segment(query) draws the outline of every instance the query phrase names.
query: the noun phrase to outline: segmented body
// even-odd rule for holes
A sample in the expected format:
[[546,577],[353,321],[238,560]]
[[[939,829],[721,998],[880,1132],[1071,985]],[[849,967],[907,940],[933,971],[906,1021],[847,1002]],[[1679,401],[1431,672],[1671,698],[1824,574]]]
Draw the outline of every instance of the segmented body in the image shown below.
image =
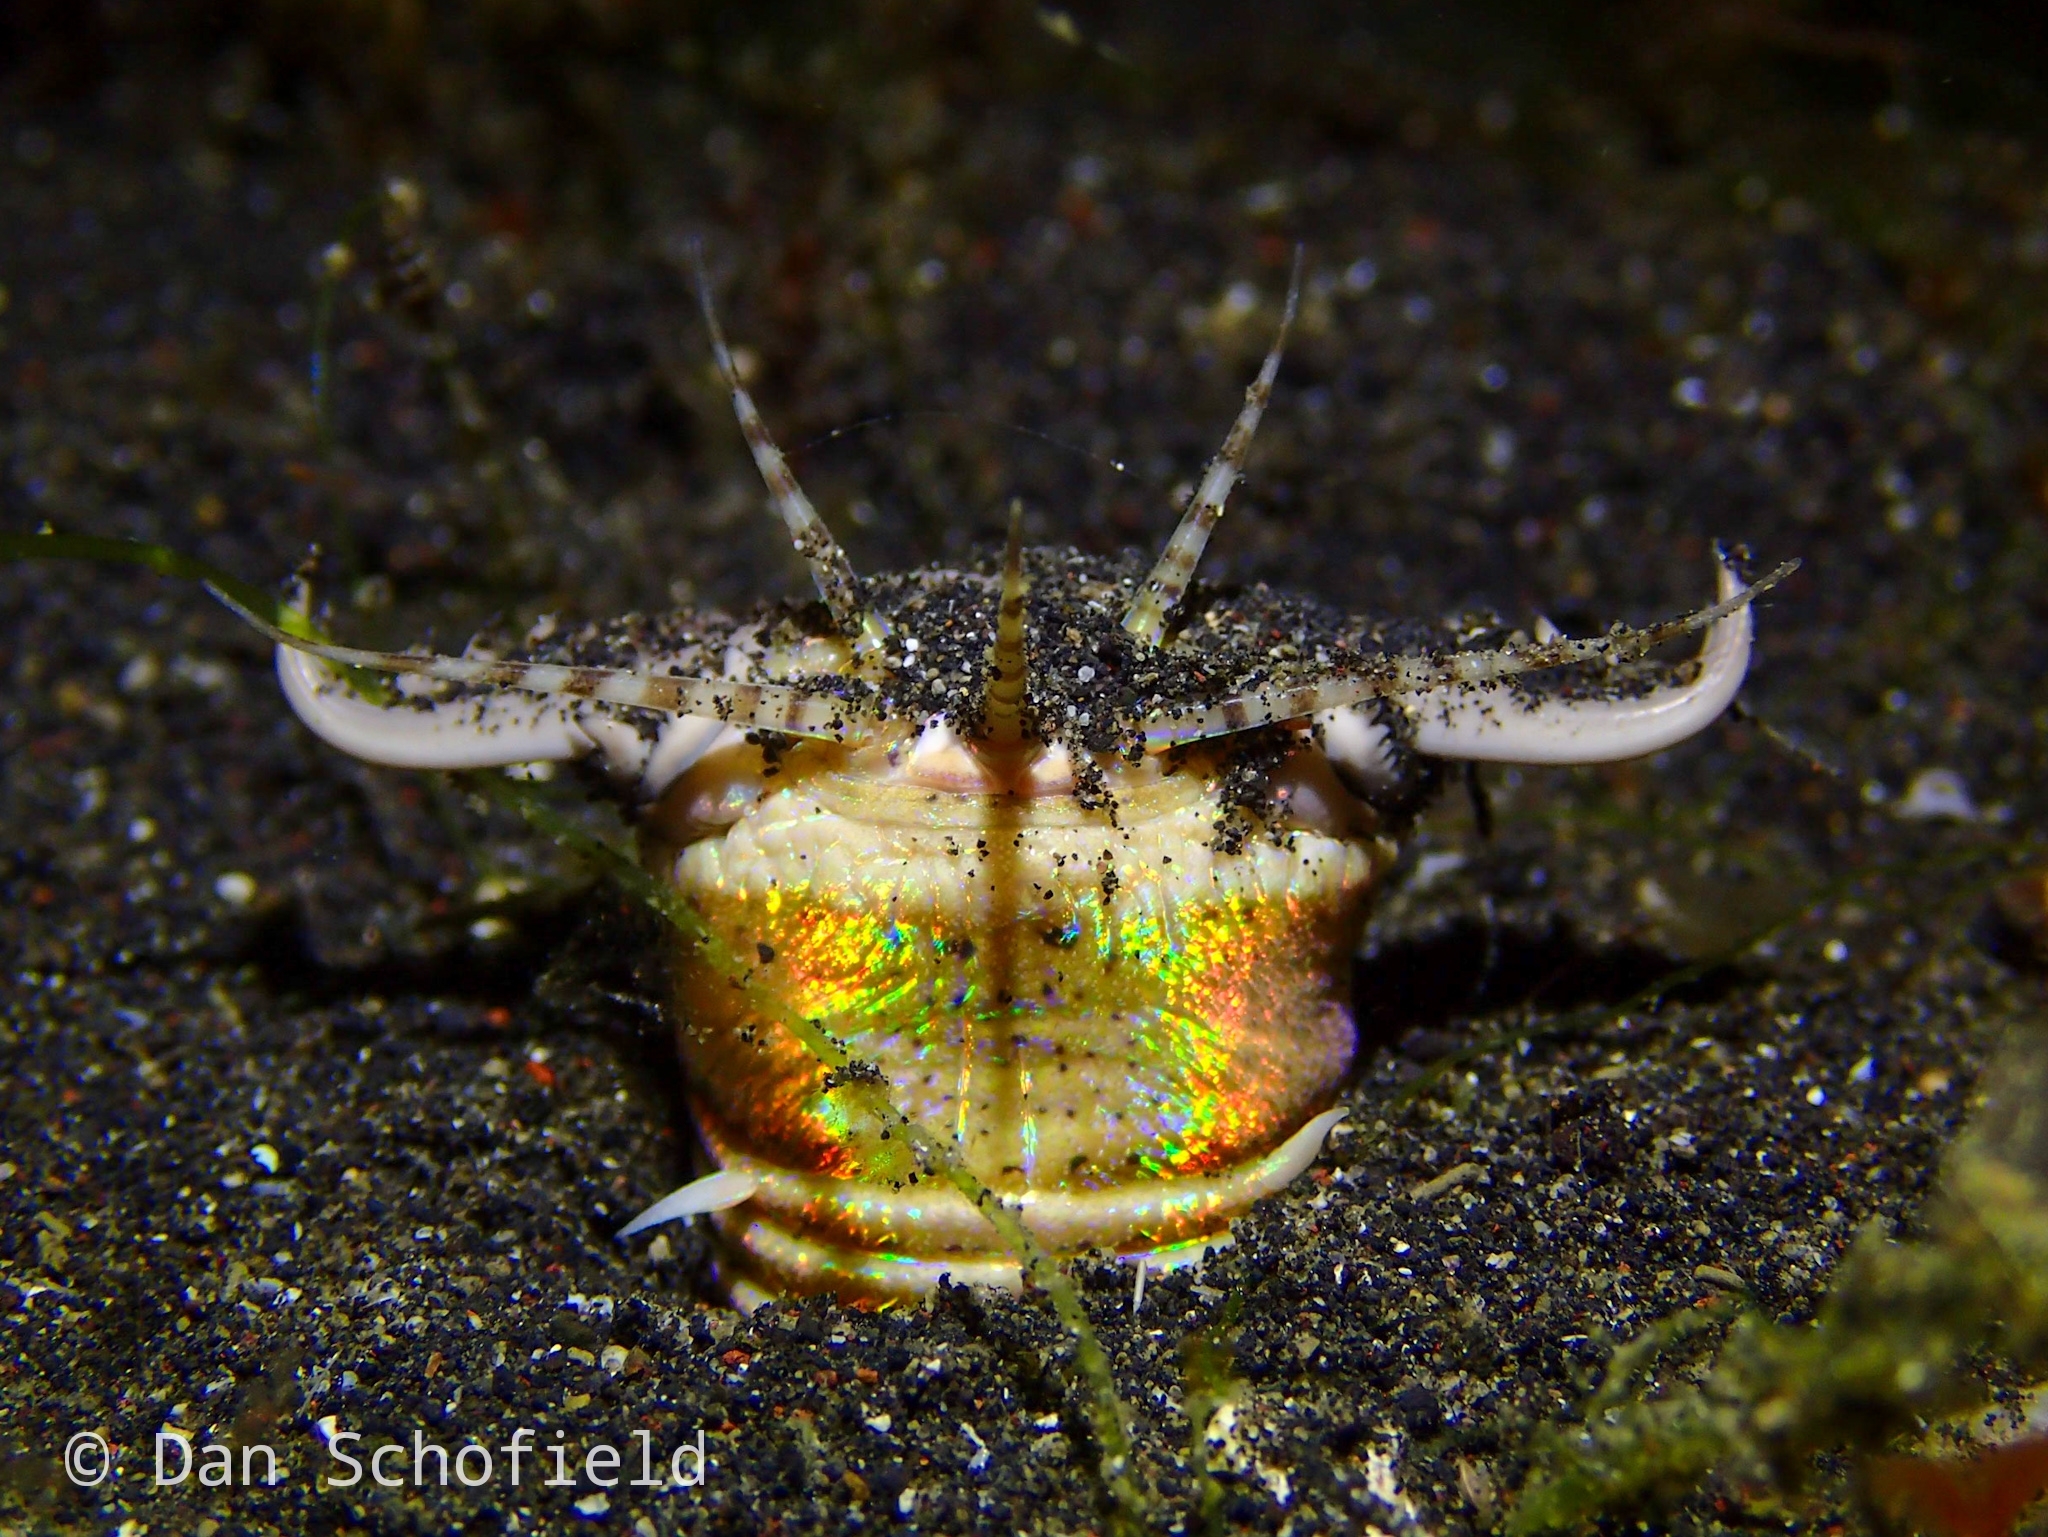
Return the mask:
[[[854,1110],[855,1080],[824,1063],[784,1022],[815,1022],[918,1127],[949,1139],[974,1175],[1055,1252],[1101,1249],[1171,1262],[1223,1237],[1233,1217],[1298,1175],[1318,1151],[1354,1052],[1351,958],[1371,893],[1444,759],[1596,762],[1654,751],[1693,734],[1722,712],[1747,668],[1753,592],[1723,558],[1718,603],[1680,620],[1589,640],[1508,638],[1496,629],[1362,621],[1262,590],[1220,595],[1192,585],[1196,561],[1240,468],[1279,365],[1277,343],[1161,560],[1151,567],[1019,546],[1016,516],[1001,568],[856,579],[761,425],[712,321],[715,351],[775,506],[817,576],[822,602],[777,606],[743,624],[686,615],[539,640],[521,661],[361,652],[279,633],[279,674],[300,717],[335,745],[380,762],[438,768],[590,757],[637,810],[644,863],[694,914],[674,956],[676,1022],[703,1151],[716,1172],[658,1203],[626,1230],[693,1213],[713,1214],[737,1295],[793,1290],[901,1296],[954,1280],[1016,1285],[1019,1263],[973,1203]],[[412,675],[409,703],[387,709],[353,697],[320,659]],[[1689,671],[1639,663],[1656,642],[1697,630],[1708,639]]]
[[[645,856],[783,1005],[818,1020],[887,1078],[900,1110],[952,1136],[978,1179],[1019,1206],[1040,1240],[1056,1248],[1186,1253],[1221,1234],[1234,1214],[1295,1176],[1321,1138],[1298,1135],[1332,1100],[1352,1060],[1350,952],[1368,891],[1396,854],[1386,831],[1402,808],[1369,806],[1288,734],[1131,758],[1116,753],[1142,657],[1114,625],[1135,584],[1081,558],[1038,552],[1029,633],[1061,637],[1065,667],[1034,666],[1025,712],[1066,722],[1072,738],[1027,746],[1007,772],[989,769],[932,705],[979,698],[998,594],[990,577],[931,572],[877,596],[892,633],[877,699],[916,724],[856,746],[797,741],[770,753],[736,735],[673,783],[643,819]],[[677,1013],[698,1126],[716,1163],[757,1181],[755,1198],[716,1217],[739,1269],[758,1285],[902,1293],[949,1273],[959,1282],[1013,1280],[1017,1263],[958,1191],[923,1180],[861,1123],[821,1064],[691,945],[678,946]],[[1237,639],[1176,654],[1225,669],[1268,651],[1283,605],[1213,615]]]

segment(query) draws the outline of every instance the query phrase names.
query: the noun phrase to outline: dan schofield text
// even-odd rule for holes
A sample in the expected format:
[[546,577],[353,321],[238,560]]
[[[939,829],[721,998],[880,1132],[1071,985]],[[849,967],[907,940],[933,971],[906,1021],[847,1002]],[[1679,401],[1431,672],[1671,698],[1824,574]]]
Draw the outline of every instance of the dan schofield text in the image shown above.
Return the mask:
[[[318,1474],[325,1487],[342,1489],[373,1485],[388,1488],[520,1486],[569,1487],[581,1483],[603,1489],[621,1487],[672,1489],[702,1487],[709,1469],[705,1432],[665,1450],[658,1449],[651,1431],[631,1431],[625,1448],[601,1441],[572,1448],[559,1431],[544,1445],[532,1427],[520,1426],[498,1447],[471,1441],[453,1447],[429,1440],[416,1429],[410,1441],[390,1441],[366,1448],[361,1433],[343,1428],[331,1415],[316,1425],[326,1455]],[[287,1481],[286,1466],[269,1445],[244,1444],[235,1453],[220,1443],[197,1446],[184,1433],[166,1429],[156,1435],[154,1481],[159,1488],[191,1481],[205,1487],[278,1484]]]

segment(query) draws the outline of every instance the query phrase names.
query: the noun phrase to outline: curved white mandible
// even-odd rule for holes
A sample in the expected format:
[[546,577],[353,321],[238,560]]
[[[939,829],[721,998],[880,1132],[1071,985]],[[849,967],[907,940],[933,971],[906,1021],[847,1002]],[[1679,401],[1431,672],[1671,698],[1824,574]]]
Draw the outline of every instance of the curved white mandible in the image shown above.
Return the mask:
[[301,721],[325,742],[361,760],[397,768],[454,770],[505,766],[522,762],[573,759],[590,751],[595,743],[561,705],[509,694],[423,708],[378,706],[359,697],[320,658],[281,644],[276,650],[276,670],[286,698]]
[[[1412,745],[1418,752],[1443,758],[1539,765],[1591,764],[1629,759],[1655,753],[1692,737],[1720,716],[1732,701],[1744,680],[1750,656],[1753,628],[1751,608],[1747,605],[1712,625],[1700,652],[1694,680],[1632,698],[1540,699],[1532,704],[1505,685],[1449,687],[1399,699],[1416,721]],[[1717,598],[1724,600],[1743,592],[1743,584],[1727,557],[1718,557]]]
[[325,742],[363,761],[404,769],[461,770],[576,759],[597,751],[613,778],[634,785],[640,799],[650,800],[713,747],[740,735],[721,721],[688,715],[665,716],[651,737],[630,722],[573,703],[504,692],[421,708],[376,705],[357,696],[321,659],[289,646],[277,647],[276,670],[286,698],[301,721]]

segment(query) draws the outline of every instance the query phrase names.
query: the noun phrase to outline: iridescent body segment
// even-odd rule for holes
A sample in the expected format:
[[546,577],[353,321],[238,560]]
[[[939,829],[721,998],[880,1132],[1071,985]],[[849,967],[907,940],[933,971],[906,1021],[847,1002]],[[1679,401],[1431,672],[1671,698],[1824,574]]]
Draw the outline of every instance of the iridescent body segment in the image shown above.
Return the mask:
[[[758,771],[759,754],[742,743],[710,757],[676,783],[646,823],[646,856],[785,1005],[818,1020],[889,1081],[897,1107],[926,1126],[950,1131],[979,1179],[1019,1205],[1040,1240],[1061,1249],[1158,1250],[1213,1239],[1266,1188],[1242,1177],[1330,1103],[1353,1058],[1350,956],[1366,894],[1396,853],[1361,802],[1344,828],[1214,851],[1218,763],[1195,759],[1164,774],[1147,761],[1116,792],[1117,820],[1067,794],[964,794],[928,789],[898,751],[804,746],[784,756],[769,789],[723,835],[688,841],[689,808]],[[744,1167],[762,1181],[755,1199],[718,1217],[739,1266],[762,1286],[899,1291],[927,1288],[942,1269],[960,1280],[1013,1280],[1016,1267],[984,1221],[950,1185],[911,1181],[902,1153],[864,1132],[817,1060],[689,945],[679,947],[677,1009],[699,1127],[721,1167]]]
[[[623,1231],[710,1213],[737,1298],[788,1290],[895,1298],[954,1281],[1018,1286],[1020,1267],[982,1211],[852,1103],[876,1083],[925,1138],[947,1138],[969,1171],[1055,1253],[1103,1250],[1171,1263],[1225,1237],[1232,1218],[1295,1178],[1317,1154],[1354,1055],[1351,958],[1370,895],[1445,762],[1598,763],[1660,751],[1705,729],[1731,702],[1749,665],[1752,599],[1792,568],[1747,584],[1736,558],[1717,554],[1717,602],[1664,624],[1572,640],[1540,624],[1534,641],[1491,622],[1358,620],[1280,593],[1205,591],[1194,574],[1279,373],[1277,340],[1163,556],[1149,567],[1056,549],[1022,550],[1017,509],[1000,566],[856,578],[744,392],[714,320],[714,352],[754,459],[824,601],[770,606],[748,624],[693,614],[530,636],[526,657],[398,655],[310,642],[240,610],[279,642],[277,671],[300,719],[341,749],[382,764],[450,768],[589,758],[639,816],[643,862],[690,911],[674,947],[677,1024],[708,1174],[654,1204]],[[386,708],[352,696],[327,663],[400,673],[404,704]],[[1703,630],[1698,659],[1676,670],[1643,661],[1653,645]],[[823,1032],[848,1054],[835,1077],[790,1026]]]

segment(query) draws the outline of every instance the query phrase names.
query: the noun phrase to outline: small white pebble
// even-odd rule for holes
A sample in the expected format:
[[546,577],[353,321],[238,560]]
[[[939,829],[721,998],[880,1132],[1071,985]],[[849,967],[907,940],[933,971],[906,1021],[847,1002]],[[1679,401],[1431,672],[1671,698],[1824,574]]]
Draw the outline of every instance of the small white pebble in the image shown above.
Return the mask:
[[122,692],[131,694],[147,691],[159,681],[162,673],[161,662],[152,652],[142,652],[131,658],[124,666],[119,676],[118,685]]
[[1873,1080],[1875,1068],[1874,1057],[1866,1055],[1857,1061],[1850,1071],[1849,1077],[1852,1082],[1868,1082]]
[[598,1491],[575,1500],[572,1507],[579,1515],[591,1519],[599,1519],[608,1514],[610,1509],[610,1500],[606,1493]]
[[1291,200],[1287,183],[1280,181],[1270,181],[1247,188],[1242,196],[1242,205],[1246,213],[1255,217],[1269,217],[1285,212]]
[[157,830],[155,821],[147,817],[137,817],[130,822],[127,829],[127,835],[130,841],[138,844],[148,842],[155,837]]
[[213,887],[216,897],[235,907],[247,906],[257,896],[258,884],[252,876],[242,871],[228,871],[217,877]]
[[1090,665],[1084,665],[1077,669],[1076,677],[1079,682],[1085,683],[1092,682],[1096,675],[1096,670]]
[[249,1151],[251,1157],[265,1172],[273,1174],[278,1173],[281,1163],[280,1154],[273,1145],[264,1142],[260,1142],[251,1146]]
[[1423,854],[1418,861],[1411,879],[1411,885],[1418,890],[1428,887],[1444,876],[1461,869],[1467,862],[1467,857],[1462,853],[1450,851],[1440,851]]
[[1815,1107],[1825,1104],[1827,1098],[1826,1091],[1817,1085],[1809,1089],[1805,1097],[1807,1103]]
[[1846,943],[1840,939],[1829,939],[1822,947],[1821,954],[1830,963],[1839,964],[1847,960],[1850,952]]
[[976,1449],[965,1465],[965,1471],[971,1474],[979,1474],[985,1471],[991,1459],[991,1452],[976,1430],[965,1421],[960,1421],[960,1428]]
[[604,1347],[599,1358],[600,1367],[608,1375],[619,1376],[625,1369],[629,1353],[625,1347],[613,1344]]
[[1980,814],[1962,778],[1952,770],[1941,768],[1926,769],[1914,777],[1894,809],[1896,815],[1904,819],[1974,821]]

